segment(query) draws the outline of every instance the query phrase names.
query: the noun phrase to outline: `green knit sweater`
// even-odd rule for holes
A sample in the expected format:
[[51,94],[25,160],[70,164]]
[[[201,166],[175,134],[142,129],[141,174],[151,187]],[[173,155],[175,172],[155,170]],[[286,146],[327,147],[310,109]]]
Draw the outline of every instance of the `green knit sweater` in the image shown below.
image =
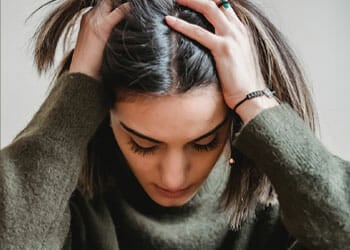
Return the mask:
[[270,250],[277,249],[350,249],[350,163],[333,155],[317,140],[304,123],[289,106],[285,104],[264,111],[243,127],[236,141],[236,147],[269,177],[278,195],[279,205],[267,207],[257,207],[257,219],[244,223],[238,231],[230,230],[226,214],[218,208],[218,198],[223,191],[227,180],[227,169],[221,156],[199,192],[188,204],[178,208],[162,208],[149,199],[127,167],[120,167],[118,174],[118,187],[102,196],[97,196],[92,200],[85,199],[76,189],[79,173],[86,157],[88,142],[107,113],[103,103],[103,92],[101,83],[83,74],[65,74],[59,78],[50,94],[32,120],[10,145],[1,150],[0,157],[0,249],[144,249],[233,249],[237,250],[260,249]]

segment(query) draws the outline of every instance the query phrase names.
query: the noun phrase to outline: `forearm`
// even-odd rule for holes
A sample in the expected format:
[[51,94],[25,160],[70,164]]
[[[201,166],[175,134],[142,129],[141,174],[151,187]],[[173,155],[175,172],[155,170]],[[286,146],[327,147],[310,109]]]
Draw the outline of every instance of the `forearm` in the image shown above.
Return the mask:
[[58,144],[63,141],[65,145],[70,144],[86,144],[96,129],[106,112],[106,108],[103,104],[103,87],[100,82],[86,75],[78,73],[66,73],[58,79],[49,95],[41,106],[39,110],[24,130],[19,133],[15,138],[14,143],[24,137],[39,135]]
[[350,164],[334,156],[319,142],[301,119],[286,104],[262,112],[250,121],[242,130],[236,142],[236,146],[244,155],[252,160],[269,177],[277,192],[284,217],[284,221],[288,230],[310,249],[344,249],[350,241],[350,205],[349,198]]
[[70,196],[76,185],[81,167],[85,158],[87,144],[100,122],[106,114],[106,108],[102,105],[103,93],[101,83],[80,74],[72,74],[61,77],[40,109],[29,124],[16,138],[12,144],[2,150],[0,154],[0,249],[25,247],[31,249],[40,249],[47,244],[51,244],[51,250],[55,248],[52,244],[61,244],[64,237],[64,233],[68,232],[70,217],[67,205]]

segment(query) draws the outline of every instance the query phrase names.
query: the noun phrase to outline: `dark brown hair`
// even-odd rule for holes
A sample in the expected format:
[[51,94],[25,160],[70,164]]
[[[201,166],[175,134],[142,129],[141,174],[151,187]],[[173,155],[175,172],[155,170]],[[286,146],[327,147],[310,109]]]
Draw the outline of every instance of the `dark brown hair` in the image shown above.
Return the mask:
[[[209,51],[198,43],[170,29],[164,22],[164,15],[174,15],[212,31],[214,29],[202,15],[182,6],[177,5],[174,0],[130,0],[131,12],[126,19],[115,27],[105,48],[102,69],[102,77],[108,93],[109,103],[113,104],[116,100],[118,91],[123,90],[154,95],[163,95],[175,90],[180,94],[194,87],[201,86],[218,82],[214,61]],[[302,70],[282,35],[257,7],[247,0],[229,1],[243,24],[247,26],[252,38],[252,42],[265,82],[276,92],[276,96],[281,102],[288,103],[307,123],[314,130],[316,117],[309,91],[304,79]],[[258,203],[269,204],[277,201],[275,193],[267,176],[243,158],[241,165],[231,172],[226,191],[223,200],[227,208],[232,209],[231,223],[236,229],[244,219],[254,216],[254,211]],[[119,164],[123,161],[123,157],[114,141],[113,135],[108,125],[108,116],[89,143],[89,154],[88,163],[83,168],[79,182],[79,188],[85,196],[91,198],[95,195],[104,192],[113,182],[115,164]],[[36,35],[35,58],[39,71],[43,71],[52,65],[58,41],[63,34],[66,39],[70,34],[71,28],[84,8],[97,5],[99,1],[67,0],[57,7],[40,26]],[[67,58],[63,60],[59,72],[66,70],[73,52],[69,52]],[[115,7],[125,1],[114,1]]]

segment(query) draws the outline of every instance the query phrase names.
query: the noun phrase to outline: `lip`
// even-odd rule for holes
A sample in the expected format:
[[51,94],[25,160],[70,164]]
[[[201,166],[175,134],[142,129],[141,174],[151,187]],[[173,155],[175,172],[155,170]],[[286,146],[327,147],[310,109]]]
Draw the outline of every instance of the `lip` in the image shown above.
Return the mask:
[[190,188],[190,187],[185,188],[183,189],[175,190],[175,191],[164,189],[158,186],[156,186],[157,191],[163,196],[165,196],[169,198],[179,198],[185,195]]

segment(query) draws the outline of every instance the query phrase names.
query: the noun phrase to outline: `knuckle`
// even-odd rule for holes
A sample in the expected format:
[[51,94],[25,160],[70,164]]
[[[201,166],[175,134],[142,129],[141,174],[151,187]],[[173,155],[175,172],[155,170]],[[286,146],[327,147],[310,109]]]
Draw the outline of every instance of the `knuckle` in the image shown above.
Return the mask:
[[221,53],[225,54],[226,55],[227,55],[231,54],[233,49],[233,45],[232,41],[225,39],[223,39],[220,44]]
[[241,36],[242,37],[240,37],[243,42],[250,43],[253,38],[252,34],[248,31],[250,30],[244,29],[246,30],[242,31]]
[[248,36],[249,34],[248,29],[249,28],[242,23],[239,23],[237,26],[239,31],[243,34],[241,35]]
[[93,17],[93,13],[90,11],[88,12],[83,14],[81,18],[81,23],[85,25],[88,24],[90,24],[92,21]]
[[207,12],[205,13],[210,14],[216,11],[218,11],[218,7],[214,1],[209,0],[208,2],[207,0],[207,4],[204,8],[204,12]]

